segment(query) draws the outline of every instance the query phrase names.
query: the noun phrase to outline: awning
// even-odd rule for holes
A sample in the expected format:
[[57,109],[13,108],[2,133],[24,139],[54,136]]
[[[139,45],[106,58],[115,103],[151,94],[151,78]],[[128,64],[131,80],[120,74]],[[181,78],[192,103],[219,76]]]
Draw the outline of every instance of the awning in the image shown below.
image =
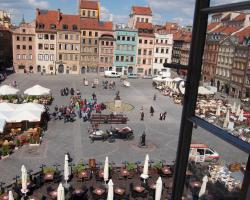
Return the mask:
[[1,96],[8,95],[17,95],[19,91],[19,90],[15,88],[8,85],[4,85],[0,87],[0,94]]
[[32,96],[41,96],[50,95],[50,89],[43,87],[39,85],[36,85],[32,87],[25,90],[24,93],[25,95]]

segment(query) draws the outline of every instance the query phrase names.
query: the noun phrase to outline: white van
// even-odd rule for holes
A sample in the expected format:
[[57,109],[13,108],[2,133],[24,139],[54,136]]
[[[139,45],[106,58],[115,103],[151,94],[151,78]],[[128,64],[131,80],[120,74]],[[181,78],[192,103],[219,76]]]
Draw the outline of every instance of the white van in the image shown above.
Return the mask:
[[189,160],[193,161],[206,162],[216,162],[218,161],[220,157],[218,153],[211,148],[206,144],[198,143],[194,144],[191,144],[190,149],[189,156]]
[[119,78],[122,76],[120,74],[114,71],[105,71],[104,77],[107,78]]

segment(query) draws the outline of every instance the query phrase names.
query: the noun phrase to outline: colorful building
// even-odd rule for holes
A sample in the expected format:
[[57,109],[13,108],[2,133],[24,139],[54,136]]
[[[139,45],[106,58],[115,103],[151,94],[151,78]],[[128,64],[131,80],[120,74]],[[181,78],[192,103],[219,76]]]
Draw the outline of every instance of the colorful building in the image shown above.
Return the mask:
[[36,59],[36,44],[35,39],[36,41],[35,26],[35,22],[31,22],[33,23],[21,23],[20,26],[12,31],[13,53],[13,65],[15,72],[23,73],[26,72],[37,72]]
[[136,67],[136,59],[137,47],[138,33],[136,29],[134,29],[127,27],[123,25],[118,25],[116,26],[115,35],[116,43],[114,53],[114,65],[115,71],[124,74],[132,73],[136,73],[137,72]]

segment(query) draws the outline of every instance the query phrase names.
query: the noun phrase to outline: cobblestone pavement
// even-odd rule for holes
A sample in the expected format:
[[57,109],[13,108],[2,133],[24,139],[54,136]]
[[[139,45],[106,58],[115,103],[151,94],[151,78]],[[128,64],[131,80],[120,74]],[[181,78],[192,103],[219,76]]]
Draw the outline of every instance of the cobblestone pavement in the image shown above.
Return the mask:
[[[0,181],[10,183],[15,176],[20,174],[21,165],[24,164],[28,169],[39,170],[39,166],[42,164],[52,165],[56,163],[60,164],[63,169],[64,153],[69,152],[75,162],[91,158],[95,158],[99,161],[104,161],[105,156],[109,156],[110,160],[119,164],[123,161],[143,161],[146,153],[149,153],[151,160],[166,160],[168,163],[175,159],[181,115],[182,107],[174,104],[171,99],[160,94],[151,86],[152,80],[137,79],[130,80],[132,86],[128,88],[122,87],[118,79],[114,79],[117,86],[116,90],[104,90],[100,87],[93,90],[90,86],[83,86],[83,76],[75,75],[59,75],[55,76],[27,75],[13,74],[3,84],[8,84],[16,80],[21,91],[36,84],[50,88],[55,99],[52,106],[59,105],[57,106],[68,104],[69,97],[60,97],[60,88],[65,87],[79,89],[84,97],[90,97],[94,90],[98,97],[99,102],[104,102],[113,101],[115,94],[119,89],[122,101],[131,104],[135,107],[132,111],[126,113],[129,119],[128,126],[134,129],[135,139],[132,141],[126,141],[118,140],[114,143],[102,142],[97,141],[93,143],[90,142],[87,131],[90,126],[89,122],[85,123],[78,119],[73,123],[64,124],[63,121],[50,121],[48,129],[44,136],[42,144],[38,147],[33,147],[25,146],[18,150],[6,160],[0,160]],[[246,162],[247,158],[246,154],[203,130],[198,128],[194,130],[193,141],[206,143],[212,146],[227,162],[234,161]],[[147,141],[150,145],[150,149],[138,149],[137,144],[143,131],[147,133]],[[139,121],[141,105],[144,107],[145,117],[145,121]],[[159,113],[167,111],[167,116],[166,121],[159,121]],[[149,108],[152,104],[155,110],[155,116],[150,117],[149,112]],[[153,102],[153,94],[157,92],[157,100]],[[87,78],[92,81],[96,76],[90,75]],[[103,126],[100,128],[105,130],[111,126]],[[105,78],[100,77],[100,82]]]

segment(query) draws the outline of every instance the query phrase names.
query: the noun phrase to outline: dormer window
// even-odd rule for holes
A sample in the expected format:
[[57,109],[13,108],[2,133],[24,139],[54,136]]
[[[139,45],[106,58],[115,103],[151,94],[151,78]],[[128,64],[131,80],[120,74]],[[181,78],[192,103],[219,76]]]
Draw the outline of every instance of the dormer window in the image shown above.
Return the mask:
[[50,28],[53,30],[57,29],[56,28],[56,25],[54,24],[50,24]]
[[73,30],[77,30],[78,29],[77,25],[73,25],[72,28]]
[[64,24],[62,26],[63,31],[64,30],[68,30],[68,25]]
[[38,25],[38,29],[44,29],[45,25],[43,23],[39,23]]

